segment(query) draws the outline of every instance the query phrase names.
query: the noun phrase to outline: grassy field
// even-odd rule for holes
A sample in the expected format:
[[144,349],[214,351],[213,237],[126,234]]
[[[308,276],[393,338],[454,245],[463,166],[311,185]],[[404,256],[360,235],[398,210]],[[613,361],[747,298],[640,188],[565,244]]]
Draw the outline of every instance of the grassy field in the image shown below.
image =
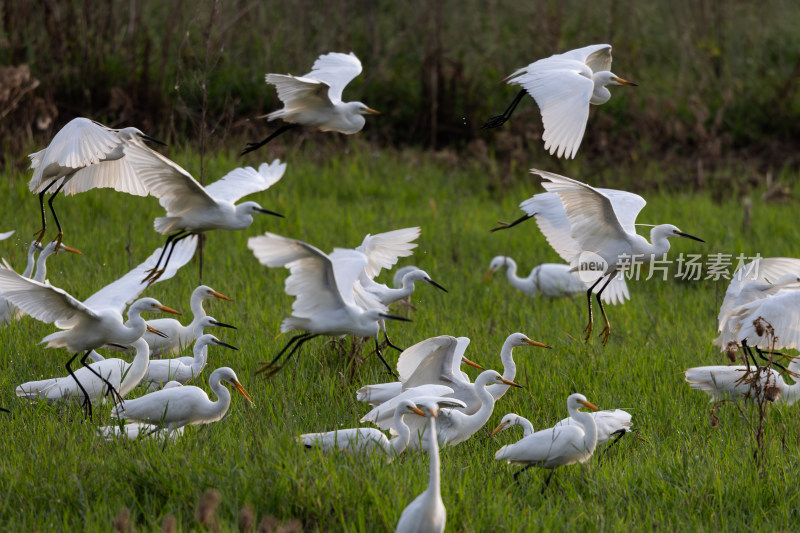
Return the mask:
[[[238,332],[218,331],[220,338],[242,348],[239,352],[210,348],[209,367],[197,385],[205,388],[212,368],[232,366],[256,402],[253,409],[237,394],[226,417],[215,425],[189,428],[178,442],[164,446],[154,442],[106,442],[95,436],[96,425],[110,422],[109,407],[99,409],[94,421],[85,421],[79,408],[17,401],[13,388],[21,382],[62,374],[67,352],[42,349],[36,342],[55,329],[27,318],[0,329],[0,405],[13,413],[0,415],[0,520],[4,529],[21,531],[62,530],[108,531],[113,523],[119,530],[240,530],[249,524],[290,522],[309,530],[381,531],[393,529],[404,506],[427,486],[427,457],[409,452],[388,465],[381,457],[361,458],[305,450],[293,440],[298,433],[356,426],[367,409],[355,401],[355,388],[388,379],[378,359],[369,354],[348,378],[349,365],[333,345],[315,339],[278,375],[267,381],[253,375],[260,361],[271,359],[289,337],[278,335],[280,320],[290,312],[291,299],[282,292],[287,270],[262,268],[246,247],[247,238],[269,231],[307,241],[324,250],[357,246],[365,235],[418,224],[423,230],[415,255],[401,264],[417,264],[450,291],[446,295],[425,285],[414,294],[413,323],[390,325],[394,342],[404,347],[439,334],[471,337],[468,358],[500,370],[499,349],[508,333],[519,331],[555,349],[516,349],[519,389],[500,399],[488,425],[466,443],[442,450],[442,484],[450,531],[604,530],[790,530],[798,523],[800,420],[793,406],[768,410],[766,453],[754,462],[753,406],[722,406],[716,428],[708,423],[712,403],[683,382],[682,370],[693,365],[722,364],[723,356],[712,347],[718,309],[728,282],[661,280],[630,282],[631,302],[608,308],[613,330],[609,345],[583,343],[584,300],[535,300],[513,290],[499,274],[486,285],[480,280],[494,254],[512,255],[526,271],[538,263],[559,260],[532,222],[507,232],[489,233],[496,221],[517,218],[517,202],[542,189],[520,169],[510,190],[480,170],[463,170],[419,152],[375,152],[362,147],[334,156],[319,166],[302,149],[289,154],[286,176],[271,190],[251,198],[286,215],[285,221],[266,216],[241,233],[209,233],[202,281],[235,299],[235,303],[213,302],[206,307],[212,317],[238,326]],[[83,299],[137,264],[163,241],[152,229],[152,218],[162,213],[156,201],[105,191],[94,191],[58,201],[68,244],[84,251],[84,256],[50,258],[49,281]],[[503,414],[517,411],[542,429],[566,416],[566,396],[580,391],[602,409],[625,408],[632,412],[636,433],[624,439],[601,460],[558,470],[546,495],[539,495],[545,473],[529,469],[517,487],[512,482],[513,468],[492,459],[496,449],[519,438],[519,430],[488,436]],[[707,195],[651,192],[640,222],[674,224],[707,242],[675,241],[670,255],[719,253],[771,256],[796,255],[799,231],[794,223],[798,202],[764,203],[754,196],[751,227],[743,228],[743,213],[736,199],[714,202]],[[17,229],[16,236],[0,244],[0,254],[21,271],[28,240],[39,224],[34,197],[26,190],[27,174],[2,176],[0,230]],[[191,264],[170,281],[153,286],[148,294],[187,314],[189,294],[198,283],[197,264]],[[219,176],[243,162],[228,152],[206,162],[208,176]],[[208,488],[218,492],[218,507],[210,522],[197,514]],[[200,162],[182,153],[170,155],[195,173]],[[593,175],[571,176],[601,186]],[[637,176],[623,176],[622,181],[636,183]]]

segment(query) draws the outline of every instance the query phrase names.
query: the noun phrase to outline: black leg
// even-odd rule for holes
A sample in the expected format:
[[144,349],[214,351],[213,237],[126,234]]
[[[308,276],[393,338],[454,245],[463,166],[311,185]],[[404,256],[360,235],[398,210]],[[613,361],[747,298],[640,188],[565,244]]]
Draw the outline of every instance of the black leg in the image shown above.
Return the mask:
[[533,466],[534,466],[534,463],[529,463],[531,464],[528,464],[524,467],[516,472],[513,476],[514,482],[517,483],[519,482],[518,479],[521,474],[526,471]]
[[[297,342],[297,346],[287,355],[287,358],[294,354],[298,346],[316,336],[316,335],[308,333],[302,333],[292,338],[277,355],[273,360],[265,364],[255,372],[258,374],[264,372],[275,367],[277,363],[290,347]],[[281,367],[277,365],[277,369],[275,369],[265,376],[267,378],[277,372]]]
[[[755,348],[756,352],[761,359],[770,363],[770,359],[765,356],[763,351],[758,347],[756,346]],[[787,373],[787,369],[782,365],[772,360],[771,364],[781,369],[783,373]]]
[[586,332],[585,343],[591,338],[591,336],[593,329],[593,322],[592,299],[592,292],[597,285],[601,282],[603,278],[601,277],[587,290],[588,312],[589,320],[584,332]]
[[109,381],[99,373],[92,368],[87,362],[91,353],[91,350],[87,350],[83,357],[80,359],[81,364],[101,380],[106,386],[106,396],[110,395],[114,404],[120,403],[122,402],[122,398],[119,393]]
[[[745,360],[748,362],[751,358],[757,371],[759,367],[757,360],[753,354],[751,349],[745,339],[742,342],[742,347],[745,354]],[[749,366],[749,362],[747,363],[748,370],[748,374],[750,371]]]
[[41,242],[46,230],[46,218],[44,204],[44,197],[46,193],[58,180],[52,180],[39,194],[39,198],[41,214],[42,222],[42,227],[39,231],[33,234],[37,236],[37,242]]
[[183,234],[188,232],[182,230],[168,236],[157,261],[153,268],[147,271],[147,276],[143,280],[143,282],[149,279],[158,272],[158,268],[167,250],[171,245],[173,240],[179,237]]
[[526,92],[523,88],[516,96],[512,102],[504,112],[500,115],[490,118],[487,122],[482,125],[481,129],[487,129],[501,126],[508,120],[515,109],[526,93]]
[[389,347],[390,347],[402,353],[405,349],[400,348],[392,343],[389,338],[387,333],[384,330],[385,342]]
[[624,429],[620,429],[611,433],[610,437],[616,435],[612,442],[606,447],[598,462],[602,462],[602,459],[607,452],[612,447],[628,432]]
[[[163,264],[160,269],[149,275],[149,280],[148,287],[157,281],[165,271],[168,264],[170,260],[176,244],[180,241],[188,237],[193,234],[191,232],[187,232],[183,234],[173,238],[171,247]],[[164,250],[161,255],[163,255]]]
[[551,469],[550,473],[546,479],[545,483],[541,491],[541,494],[545,494],[544,493],[548,486],[555,471],[555,469]]
[[[378,343],[377,336],[375,337],[376,353],[381,361],[385,366],[390,374],[396,379],[399,379],[395,373],[391,367],[386,361],[383,356],[380,350],[380,347]],[[388,342],[388,336],[387,339]]]
[[10,410],[0,407],[0,412],[10,413]]
[[86,412],[86,416],[90,419],[92,418],[92,411],[91,402],[88,394],[86,390],[73,372],[71,366],[72,362],[77,358],[79,354],[75,353],[66,363],[66,368],[68,373],[77,384],[79,388],[83,394],[84,399],[83,406]]
[[600,290],[596,294],[596,298],[602,314],[605,324],[605,326],[600,335],[603,339],[602,343],[604,346],[607,344],[610,333],[610,324],[607,317],[601,298],[602,293],[618,273],[613,272],[609,276],[607,280]]
[[498,225],[490,230],[490,232],[494,232],[499,230],[508,229],[517,225],[535,216],[535,214],[529,215],[527,214],[517,219],[510,223],[506,223],[498,220]]
[[239,154],[242,156],[263,146],[269,142],[273,139],[285,132],[289,130],[299,126],[300,124],[286,123],[273,133],[263,140],[259,142],[251,142],[247,143],[246,148]]

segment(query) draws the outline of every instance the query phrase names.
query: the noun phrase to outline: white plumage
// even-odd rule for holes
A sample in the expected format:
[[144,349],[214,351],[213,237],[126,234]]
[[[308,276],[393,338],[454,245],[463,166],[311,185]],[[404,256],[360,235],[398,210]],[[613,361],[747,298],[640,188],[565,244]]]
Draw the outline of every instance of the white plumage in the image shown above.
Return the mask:
[[[694,390],[700,390],[708,394],[711,402],[722,400],[727,398],[738,399],[756,398],[758,391],[771,401],[793,405],[800,397],[800,383],[795,376],[793,385],[788,385],[777,370],[762,367],[757,370],[755,366],[705,366],[690,368],[684,372],[686,380]],[[787,368],[796,376],[800,375],[800,358],[793,358]]]

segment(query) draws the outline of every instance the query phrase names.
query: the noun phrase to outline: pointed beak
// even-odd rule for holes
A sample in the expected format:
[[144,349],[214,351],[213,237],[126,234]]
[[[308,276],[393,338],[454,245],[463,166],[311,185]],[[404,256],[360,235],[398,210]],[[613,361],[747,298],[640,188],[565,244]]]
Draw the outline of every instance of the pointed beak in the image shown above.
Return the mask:
[[366,111],[364,112],[374,115],[379,115],[382,113],[378,111],[370,108],[367,108],[363,110]]
[[83,255],[81,251],[67,246],[62,243],[61,243],[59,247],[59,251],[63,251],[78,254]]
[[282,214],[262,208],[256,208],[255,210],[261,213],[276,216],[282,218],[286,218]]
[[148,323],[147,327],[147,331],[158,336],[163,338],[167,338],[169,336],[164,333],[151,326]]
[[411,322],[412,320],[407,318],[388,314],[384,313],[380,313],[379,315],[381,318],[394,320],[401,321]]
[[483,278],[482,281],[482,283],[486,283],[492,275],[494,273],[495,269],[492,269],[490,268]]
[[530,345],[543,348],[552,349],[550,346],[540,342],[529,339],[525,339],[527,340],[523,341]]
[[430,278],[425,278],[424,281],[445,292],[449,292],[446,289]]
[[701,239],[686,233],[682,232],[675,232],[675,234],[681,237],[687,238],[700,242],[705,243],[705,241]]
[[238,351],[239,350],[237,347],[233,346],[221,341],[217,340],[213,340],[212,342],[217,345],[226,347],[230,349],[236,350]]
[[168,146],[163,142],[150,136],[143,134],[141,134],[141,138],[146,140],[164,146]]
[[485,370],[485,368],[478,364],[462,356],[462,364],[466,364],[475,368],[477,368],[481,370]]
[[216,326],[229,328],[234,329],[239,329],[235,326],[223,323],[217,321],[213,321],[212,324]]
[[637,84],[618,77],[613,77],[612,80],[620,84],[629,86],[633,86],[635,87],[639,85]]
[[211,293],[214,297],[228,301],[233,301],[232,299],[216,291],[212,291]]
[[580,401],[581,404],[587,408],[592,410],[595,411],[599,411],[599,408],[597,407],[593,404],[587,401]]
[[418,415],[425,417],[425,415],[424,411],[423,411],[417,407],[413,406],[411,406],[409,407],[412,412]]
[[508,424],[505,422],[504,422],[500,424],[492,431],[490,436],[494,436],[496,434],[500,431],[504,429]]
[[164,312],[177,315],[181,315],[181,313],[173,309],[166,306],[161,305],[157,307],[159,308],[162,312]]
[[233,384],[236,389],[253,405],[253,401],[250,395],[244,388],[240,382],[234,380]]
[[525,388],[520,385],[510,380],[500,377],[500,381],[505,384],[508,385],[519,388]]

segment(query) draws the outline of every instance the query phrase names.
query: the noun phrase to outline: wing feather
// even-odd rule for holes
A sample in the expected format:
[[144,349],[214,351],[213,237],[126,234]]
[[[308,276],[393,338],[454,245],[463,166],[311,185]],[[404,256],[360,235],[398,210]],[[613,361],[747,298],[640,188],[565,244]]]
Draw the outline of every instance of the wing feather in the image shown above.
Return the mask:
[[241,167],[230,172],[222,178],[205,187],[206,193],[215,199],[228,201],[232,203],[247,195],[266,190],[280,180],[286,170],[286,163],[282,163],[277,158],[270,164],[262,163],[257,170],[252,167]]

